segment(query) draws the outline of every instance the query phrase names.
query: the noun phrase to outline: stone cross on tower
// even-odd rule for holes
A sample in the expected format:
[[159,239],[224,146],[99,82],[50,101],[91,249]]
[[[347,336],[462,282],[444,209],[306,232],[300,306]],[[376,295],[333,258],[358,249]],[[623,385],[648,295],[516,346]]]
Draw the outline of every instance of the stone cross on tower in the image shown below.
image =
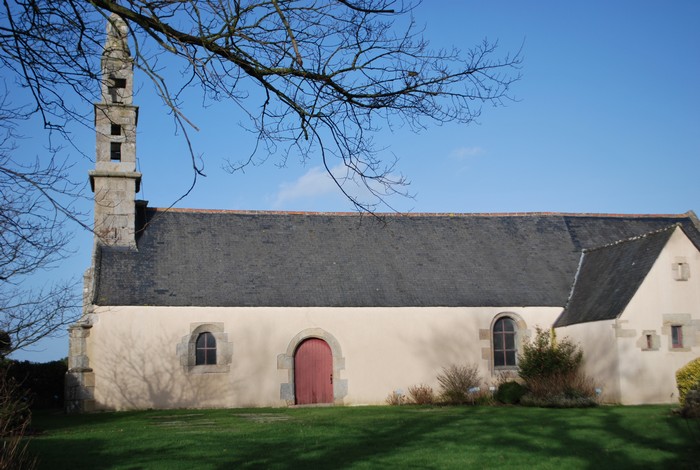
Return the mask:
[[101,102],[94,105],[96,138],[96,169],[89,172],[91,187],[95,195],[94,217],[94,230],[99,243],[116,246],[135,247],[135,197],[140,188],[141,174],[136,171],[136,129],[138,117],[138,107],[133,105],[133,62],[127,42],[128,28],[124,21],[113,13],[107,23],[107,36],[101,62],[102,81],[101,86]]

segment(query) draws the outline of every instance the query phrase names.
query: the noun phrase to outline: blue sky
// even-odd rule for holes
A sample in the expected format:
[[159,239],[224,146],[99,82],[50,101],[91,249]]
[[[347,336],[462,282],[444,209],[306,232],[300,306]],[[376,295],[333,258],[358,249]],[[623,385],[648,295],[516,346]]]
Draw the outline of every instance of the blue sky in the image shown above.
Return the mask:
[[[416,197],[392,199],[391,204],[399,210],[417,212],[522,212],[679,213],[700,209],[700,193],[697,184],[700,167],[700,1],[492,1],[484,2],[427,0],[414,11],[418,25],[425,24],[425,37],[436,47],[455,46],[464,50],[484,39],[498,40],[503,53],[523,48],[522,80],[512,88],[516,100],[500,107],[485,106],[477,124],[432,126],[417,135],[404,128],[384,131],[378,137],[390,157],[399,157],[398,168],[411,182],[409,190]],[[352,210],[321,169],[318,159],[302,165],[290,160],[285,168],[278,168],[274,154],[266,163],[232,175],[221,170],[226,158],[236,160],[246,157],[252,139],[236,125],[245,117],[224,104],[204,108],[195,94],[185,104],[185,114],[201,128],[193,137],[196,151],[203,155],[206,176],[177,207],[236,209],[334,211]],[[168,207],[188,189],[192,178],[189,159],[183,140],[174,134],[174,124],[144,79],[137,77],[142,83],[134,103],[140,106],[137,154],[144,182],[141,197],[157,207]],[[75,254],[51,275],[79,276],[90,263],[91,235],[76,228]],[[15,358],[42,361],[67,356],[67,338],[42,342],[33,351],[15,353]],[[94,136],[89,129],[75,128],[75,140],[86,154],[94,154]],[[93,162],[76,156],[75,180],[85,180]],[[34,129],[24,133],[40,137]]]

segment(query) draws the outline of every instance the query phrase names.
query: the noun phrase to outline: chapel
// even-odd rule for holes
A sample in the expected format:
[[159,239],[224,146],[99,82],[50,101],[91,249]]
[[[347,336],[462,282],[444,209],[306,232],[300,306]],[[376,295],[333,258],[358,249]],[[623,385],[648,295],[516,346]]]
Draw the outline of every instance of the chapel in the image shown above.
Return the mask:
[[381,219],[357,213],[316,213],[155,208],[138,199],[142,175],[136,170],[138,109],[133,102],[133,66],[124,21],[112,15],[102,58],[102,100],[95,104],[96,164],[88,176],[94,195],[94,243],[91,265],[85,273],[83,316],[71,327],[66,399],[69,411],[269,406],[382,404],[390,393],[423,383],[436,386],[436,374],[450,364],[475,364],[487,388],[505,374],[517,374],[519,351],[537,329],[553,329],[559,337],[567,336],[583,348],[585,371],[595,382],[603,402],[630,404],[677,402],[675,371],[700,355],[700,222],[694,213],[645,215],[549,213],[481,214],[384,214]]

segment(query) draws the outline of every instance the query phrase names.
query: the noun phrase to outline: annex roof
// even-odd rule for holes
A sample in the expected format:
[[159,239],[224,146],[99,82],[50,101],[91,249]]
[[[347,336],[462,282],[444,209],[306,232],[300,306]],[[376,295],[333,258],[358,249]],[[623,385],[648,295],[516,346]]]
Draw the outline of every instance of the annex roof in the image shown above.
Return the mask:
[[673,225],[664,229],[589,250],[583,252],[571,295],[563,312],[553,325],[559,327],[588,322],[613,319],[619,317],[633,297],[671,236],[677,226]]
[[581,250],[611,243],[679,223],[685,227],[696,245],[700,247],[700,235],[693,224],[693,215],[605,215],[538,213],[520,214],[429,214],[389,215],[378,218],[364,214],[178,210],[147,209],[135,250],[98,245],[95,262],[94,304],[103,305],[224,306],[386,306],[565,306],[579,262]]

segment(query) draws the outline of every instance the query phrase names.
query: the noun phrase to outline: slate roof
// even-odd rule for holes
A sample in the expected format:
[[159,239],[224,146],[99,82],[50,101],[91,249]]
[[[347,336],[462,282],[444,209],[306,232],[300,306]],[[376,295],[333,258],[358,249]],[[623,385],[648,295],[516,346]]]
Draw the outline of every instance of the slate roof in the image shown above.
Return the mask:
[[665,229],[583,252],[571,295],[563,312],[553,325],[556,327],[588,322],[613,319],[617,318],[624,310],[649,272],[676,227],[675,225]]
[[244,306],[565,306],[583,249],[604,245],[678,223],[684,226],[696,245],[700,247],[700,234],[693,224],[693,215],[661,215],[639,216],[555,214],[443,214],[387,215],[382,222],[371,216],[358,214],[166,210],[146,209],[145,223],[137,239],[138,250],[99,246],[95,258],[95,285],[93,301],[98,305]]

